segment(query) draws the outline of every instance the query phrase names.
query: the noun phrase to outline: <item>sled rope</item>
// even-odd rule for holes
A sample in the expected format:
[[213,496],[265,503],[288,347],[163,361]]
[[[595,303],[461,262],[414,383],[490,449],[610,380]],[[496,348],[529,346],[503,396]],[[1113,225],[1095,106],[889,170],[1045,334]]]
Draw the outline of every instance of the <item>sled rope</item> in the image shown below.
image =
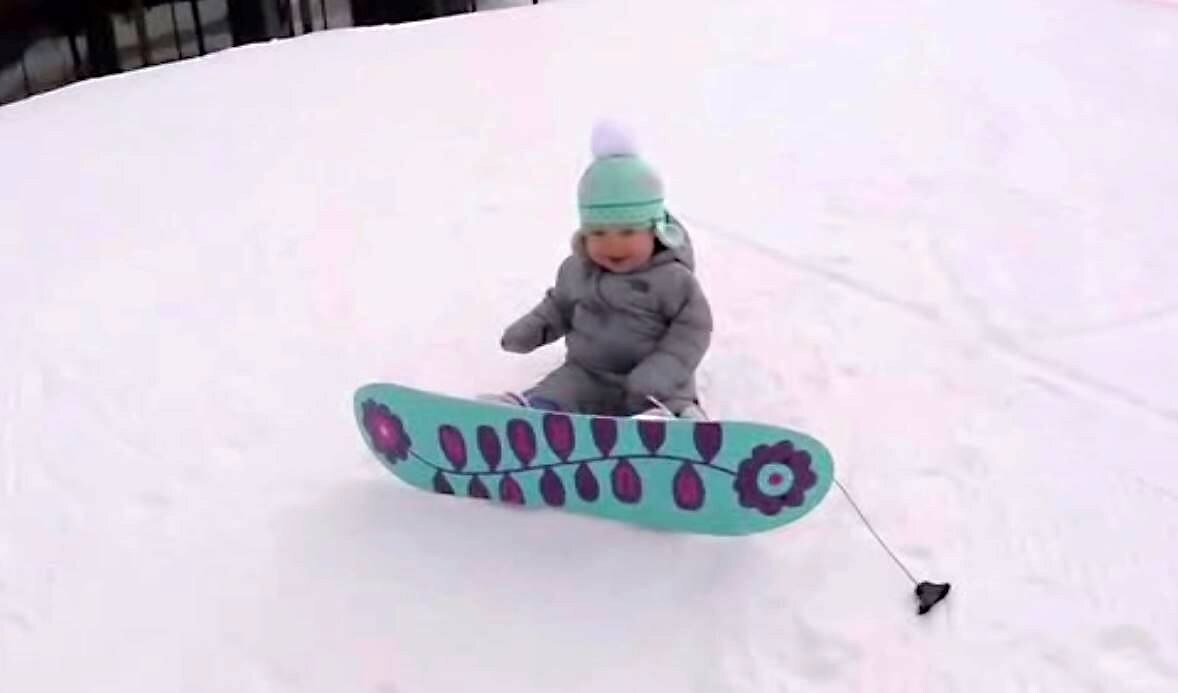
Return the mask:
[[[858,515],[864,525],[880,545],[914,585],[918,586],[919,582],[911,572],[891,549],[875,529],[851,495],[838,479],[834,477],[833,482],[837,486]],[[663,403],[658,399],[652,396],[646,396],[649,401],[673,419],[675,414]]]
[[879,535],[848,491],[839,480],[835,477],[834,482],[846,498],[852,507],[856,512],[865,526],[896,564],[904,573],[915,586],[919,582],[905,565],[896,555]]
[[[646,399],[670,418],[678,418],[672,410],[656,397],[648,395]],[[696,400],[695,405],[703,415],[703,420],[708,421],[712,420],[710,416],[700,403]]]
[[665,414],[671,418],[676,418],[676,415],[663,403],[658,399],[652,396],[647,396],[647,399]]
[[928,613],[933,607],[947,596],[951,588],[951,583],[934,583],[926,581],[919,581],[890,548],[873,527],[851,495],[838,479],[834,477],[833,482],[841,491],[866,527],[885,551],[915,586],[914,593],[918,601],[917,614],[922,615]]
[[[917,614],[922,615],[928,613],[933,607],[947,596],[951,588],[951,583],[935,583],[917,580],[876,531],[847,490],[837,478],[833,478],[833,483],[838,487],[869,531],[910,581],[915,584],[914,592],[918,602]],[[854,281],[805,264],[765,246],[728,231],[712,223],[699,223],[688,221],[698,227],[708,228],[715,234],[732,242],[753,248],[760,254],[785,263],[797,269],[820,275],[824,278],[854,289],[860,288]],[[687,220],[686,215],[678,214],[679,219]]]

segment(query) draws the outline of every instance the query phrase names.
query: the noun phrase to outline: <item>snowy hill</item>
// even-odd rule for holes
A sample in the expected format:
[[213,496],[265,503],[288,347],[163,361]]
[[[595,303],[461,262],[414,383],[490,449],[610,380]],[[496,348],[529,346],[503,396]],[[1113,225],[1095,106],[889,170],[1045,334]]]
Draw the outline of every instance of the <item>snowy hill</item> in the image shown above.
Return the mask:
[[[0,691],[466,692],[1059,691],[1160,692],[1178,690],[1178,474],[1173,449],[1178,429],[1178,288],[1173,191],[1178,149],[1178,11],[1162,2],[1046,0],[975,3],[552,0],[532,6],[417,24],[316,34],[72,86],[0,110]],[[909,585],[836,493],[796,525],[741,540],[667,535],[564,514],[517,511],[419,493],[391,477],[365,452],[349,410],[354,386],[385,379],[460,394],[523,386],[560,361],[559,347],[523,359],[498,351],[499,332],[549,286],[575,221],[575,181],[588,156],[588,128],[600,113],[627,119],[668,183],[671,207],[691,228],[718,329],[701,377],[710,413],[796,425],[831,447],[839,477],[918,576],[954,582],[954,594],[928,616],[915,617]]]

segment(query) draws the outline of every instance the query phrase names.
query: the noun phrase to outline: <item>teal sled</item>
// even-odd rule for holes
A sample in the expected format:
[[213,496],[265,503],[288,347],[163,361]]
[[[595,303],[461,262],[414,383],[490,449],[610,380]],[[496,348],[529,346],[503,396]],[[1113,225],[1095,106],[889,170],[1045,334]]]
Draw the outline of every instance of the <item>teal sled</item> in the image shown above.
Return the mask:
[[830,452],[814,438],[782,427],[748,422],[621,418],[552,412],[454,397],[387,383],[373,383],[356,390],[353,410],[366,445],[389,471],[410,485],[427,491],[522,506],[549,507],[666,531],[719,535],[743,535],[774,529],[804,516],[824,498],[834,478]]

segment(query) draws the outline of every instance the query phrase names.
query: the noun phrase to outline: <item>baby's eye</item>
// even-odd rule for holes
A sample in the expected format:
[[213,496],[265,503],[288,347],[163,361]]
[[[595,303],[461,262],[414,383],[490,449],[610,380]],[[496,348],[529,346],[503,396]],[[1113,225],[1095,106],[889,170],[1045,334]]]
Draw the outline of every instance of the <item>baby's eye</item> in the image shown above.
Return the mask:
[[600,229],[597,229],[590,231],[590,235],[595,238],[601,238],[605,236],[605,231]]
[[632,237],[636,232],[633,228],[626,228],[621,231],[621,235],[624,237]]

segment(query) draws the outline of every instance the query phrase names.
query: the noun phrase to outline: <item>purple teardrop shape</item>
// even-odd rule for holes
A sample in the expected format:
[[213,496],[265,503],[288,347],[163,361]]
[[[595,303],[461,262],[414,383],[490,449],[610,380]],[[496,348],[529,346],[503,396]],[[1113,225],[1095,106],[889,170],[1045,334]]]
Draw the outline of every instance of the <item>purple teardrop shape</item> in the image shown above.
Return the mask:
[[591,430],[595,442],[602,455],[608,457],[616,444],[618,435],[616,419],[602,417],[596,417],[591,420]]
[[684,462],[673,478],[673,497],[677,506],[686,510],[696,510],[703,505],[705,496],[705,487],[697,471],[692,464]]
[[481,455],[488,468],[492,471],[496,470],[500,462],[502,454],[502,450],[501,443],[495,429],[490,426],[483,425],[478,427],[476,436],[479,449]]
[[637,424],[638,428],[639,436],[647,450],[653,454],[658,452],[665,440],[666,430],[664,421],[653,419],[640,419]]
[[465,467],[467,459],[466,444],[461,432],[452,425],[442,425],[439,429],[439,440],[443,453],[456,470],[461,470]]
[[642,497],[642,487],[641,480],[636,470],[628,460],[622,459],[614,468],[611,474],[611,482],[613,493],[623,503],[637,503]]
[[566,462],[574,447],[575,443],[573,425],[571,419],[563,414],[548,414],[543,417],[543,425],[544,433],[549,445],[562,461]]
[[598,498],[600,490],[598,482],[593,472],[587,464],[581,463],[577,468],[574,479],[577,492],[580,498],[589,502],[593,502]]
[[454,494],[454,490],[445,476],[440,470],[435,473],[433,480],[433,485],[435,492],[445,494]]
[[506,503],[521,504],[525,502],[522,489],[513,477],[509,474],[505,474],[500,481],[499,488],[499,498]]
[[468,487],[468,495],[471,497],[483,499],[489,499],[490,495],[489,490],[481,479],[477,475],[472,477]]
[[705,463],[712,463],[722,446],[723,436],[723,430],[720,424],[715,422],[701,422],[694,425],[694,440],[696,448]]
[[563,483],[557,474],[550,468],[545,468],[541,476],[540,483],[541,494],[545,502],[551,506],[562,506],[565,501],[565,491]]
[[536,456],[536,439],[533,429],[527,421],[520,419],[514,419],[507,423],[507,434],[509,445],[524,467],[529,466]]

